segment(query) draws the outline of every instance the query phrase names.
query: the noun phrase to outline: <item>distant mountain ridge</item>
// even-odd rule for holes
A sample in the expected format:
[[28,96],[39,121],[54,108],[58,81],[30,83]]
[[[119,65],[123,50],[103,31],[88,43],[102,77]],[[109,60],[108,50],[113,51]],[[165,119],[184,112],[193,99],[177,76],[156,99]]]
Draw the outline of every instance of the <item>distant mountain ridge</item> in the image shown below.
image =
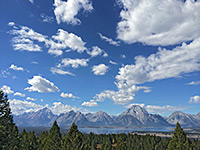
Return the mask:
[[14,115],[14,119],[15,123],[19,126],[48,126],[48,127],[52,126],[53,122],[56,120],[60,127],[66,127],[70,126],[73,122],[77,124],[78,126],[83,127],[101,127],[99,126],[108,127],[158,127],[174,125],[178,122],[182,125],[185,126],[191,127],[196,126],[200,126],[200,113],[199,113],[195,115],[187,114],[179,111],[172,113],[169,117],[165,118],[157,114],[149,114],[146,110],[145,108],[141,107],[138,105],[134,105],[118,116],[111,116],[109,115],[105,112],[100,111],[93,114],[91,113],[83,114],[80,112],[69,111],[69,112],[58,115],[53,114],[51,110],[47,108],[44,108],[35,112],[27,113],[21,114],[23,115],[17,115],[19,116]]

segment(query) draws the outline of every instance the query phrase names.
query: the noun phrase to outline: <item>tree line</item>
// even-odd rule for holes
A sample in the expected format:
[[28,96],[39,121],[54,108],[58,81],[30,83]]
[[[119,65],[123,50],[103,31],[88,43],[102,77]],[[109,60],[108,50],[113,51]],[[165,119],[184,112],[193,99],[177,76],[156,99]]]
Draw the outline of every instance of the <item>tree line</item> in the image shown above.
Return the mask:
[[149,135],[144,136],[135,134],[102,134],[98,135],[93,133],[88,134],[84,134],[79,131],[75,123],[73,123],[66,135],[62,135],[59,127],[56,120],[50,130],[42,133],[40,136],[36,136],[34,131],[27,132],[24,129],[20,134],[18,128],[13,121],[13,116],[12,116],[8,98],[1,90],[0,92],[0,150],[200,150],[200,141],[197,139],[190,140],[186,135],[178,122],[177,124],[172,138],[163,138],[155,136]]

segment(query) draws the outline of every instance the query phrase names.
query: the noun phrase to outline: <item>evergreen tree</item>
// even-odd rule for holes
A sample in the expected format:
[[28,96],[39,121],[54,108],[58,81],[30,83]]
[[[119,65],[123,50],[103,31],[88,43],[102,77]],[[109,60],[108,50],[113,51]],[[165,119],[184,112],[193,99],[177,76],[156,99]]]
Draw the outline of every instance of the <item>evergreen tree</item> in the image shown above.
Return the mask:
[[[15,136],[11,136],[17,132],[15,131],[18,130],[14,127],[15,125],[13,121],[13,116],[11,115],[11,111],[8,98],[6,94],[5,96],[2,90],[0,90],[0,135],[0,149],[7,150],[14,149],[15,145],[12,144],[16,142],[12,142],[15,141]],[[12,130],[15,129],[14,131]],[[14,132],[15,132],[15,133],[11,133]]]
[[61,148],[61,143],[62,137],[60,131],[60,129],[56,121],[53,123],[52,129],[51,127],[50,132],[46,143],[44,147],[44,149],[55,150],[60,150]]
[[186,137],[186,134],[180,126],[181,125],[177,122],[175,130],[173,134],[173,136],[169,143],[168,148],[168,150],[183,150],[190,149],[191,145],[191,141]]
[[78,129],[75,123],[73,123],[69,130],[68,134],[66,134],[68,135],[64,137],[62,143],[62,150],[79,150],[83,148],[83,136],[82,134]]
[[124,140],[122,139],[124,138],[120,136],[117,142],[116,146],[116,150],[126,150],[126,146]]

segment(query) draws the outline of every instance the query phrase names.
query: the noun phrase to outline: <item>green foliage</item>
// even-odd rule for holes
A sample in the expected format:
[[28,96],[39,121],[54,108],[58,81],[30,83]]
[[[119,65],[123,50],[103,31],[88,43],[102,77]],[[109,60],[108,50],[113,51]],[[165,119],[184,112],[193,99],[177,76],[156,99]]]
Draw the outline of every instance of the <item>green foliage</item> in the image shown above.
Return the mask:
[[122,136],[120,136],[117,142],[116,149],[117,150],[125,150],[126,148],[126,146],[125,141],[124,141]]
[[189,150],[191,147],[191,141],[186,137],[186,133],[183,130],[178,122],[177,122],[175,130],[173,134],[173,136],[169,143],[168,148],[168,150],[175,150],[173,149],[180,150]]
[[51,129],[50,128],[50,132],[49,134],[46,142],[44,146],[44,149],[46,150],[50,149],[48,150],[60,150],[61,148],[61,143],[62,137],[60,131],[60,129],[56,121],[55,121]]
[[83,149],[84,145],[83,144],[83,135],[78,129],[75,123],[73,123],[67,135],[67,136],[64,137],[62,143],[62,150],[78,150]]

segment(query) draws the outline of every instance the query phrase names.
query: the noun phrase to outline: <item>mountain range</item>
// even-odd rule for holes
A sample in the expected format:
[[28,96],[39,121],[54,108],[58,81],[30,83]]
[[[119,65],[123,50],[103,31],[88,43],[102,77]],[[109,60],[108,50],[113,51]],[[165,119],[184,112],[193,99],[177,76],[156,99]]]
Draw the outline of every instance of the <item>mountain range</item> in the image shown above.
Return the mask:
[[35,112],[27,113],[25,113],[21,115],[14,115],[14,122],[15,122],[17,126],[46,126],[51,127],[54,121],[56,120],[59,126],[64,127],[68,127],[69,125],[70,127],[73,122],[77,124],[78,126],[83,127],[139,127],[159,127],[175,125],[178,121],[182,126],[189,127],[200,126],[200,113],[199,113],[195,115],[188,114],[178,111],[174,112],[168,117],[163,117],[157,114],[149,114],[146,110],[146,109],[137,105],[134,105],[118,116],[111,116],[109,115],[105,112],[100,111],[93,114],[91,113],[83,114],[80,112],[69,111],[69,112],[58,115],[53,114],[51,110],[47,108],[44,108]]

